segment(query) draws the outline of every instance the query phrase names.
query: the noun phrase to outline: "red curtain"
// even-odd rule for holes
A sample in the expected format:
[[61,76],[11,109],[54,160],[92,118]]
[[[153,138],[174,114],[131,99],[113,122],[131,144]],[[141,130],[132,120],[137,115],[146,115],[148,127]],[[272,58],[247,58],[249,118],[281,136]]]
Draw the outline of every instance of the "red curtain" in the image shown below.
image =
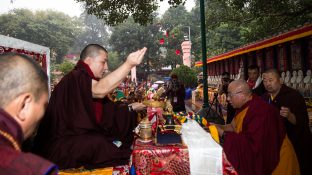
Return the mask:
[[286,54],[286,50],[285,46],[279,46],[278,49],[278,70],[282,72],[283,72],[287,70],[287,61]]
[[46,71],[47,71],[47,65],[46,54],[42,54],[34,52],[29,51],[22,49],[11,48],[9,47],[0,46],[0,54],[6,53],[9,52],[14,52],[27,55],[28,56],[32,58],[41,65],[42,68]]
[[262,51],[264,50],[258,50],[256,53],[256,62],[258,63],[256,63],[260,70],[260,72],[263,72],[264,68],[263,59],[263,52]]
[[312,40],[310,37],[308,47],[309,48],[308,51],[308,57],[309,69],[312,69]]
[[302,69],[301,54],[301,44],[298,42],[294,42],[293,40],[293,43],[291,45],[291,56],[292,70],[298,70]]

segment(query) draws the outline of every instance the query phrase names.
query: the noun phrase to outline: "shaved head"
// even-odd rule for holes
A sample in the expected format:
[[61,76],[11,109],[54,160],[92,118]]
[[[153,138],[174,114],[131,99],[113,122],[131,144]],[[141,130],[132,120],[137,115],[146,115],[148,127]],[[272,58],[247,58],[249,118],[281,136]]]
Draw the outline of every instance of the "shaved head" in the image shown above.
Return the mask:
[[80,60],[82,61],[86,59],[87,57],[91,57],[93,58],[97,56],[98,56],[100,51],[104,51],[104,52],[108,53],[106,49],[100,45],[96,44],[90,44],[86,46],[82,51],[80,55]]
[[281,78],[280,73],[277,69],[269,69],[265,71],[264,74],[266,74],[270,73],[276,77],[277,78]]
[[280,72],[275,69],[269,69],[263,73],[263,82],[264,86],[268,93],[274,97],[277,95],[282,87],[283,81],[280,76]]
[[245,80],[234,80],[236,81],[231,82],[228,87],[228,92],[227,99],[229,102],[233,107],[234,108],[240,108],[250,100],[251,100],[252,96],[252,92],[249,86]]
[[33,94],[36,100],[38,100],[42,94],[48,92],[48,78],[46,74],[38,64],[32,59],[24,55],[15,53],[8,53],[0,55],[0,108],[3,108],[14,99],[20,95],[27,92]]
[[251,94],[252,92],[247,82],[244,80],[238,79],[240,80],[236,80],[232,82],[231,82],[229,86],[233,87],[232,88],[237,90],[238,91],[242,91],[247,94]]

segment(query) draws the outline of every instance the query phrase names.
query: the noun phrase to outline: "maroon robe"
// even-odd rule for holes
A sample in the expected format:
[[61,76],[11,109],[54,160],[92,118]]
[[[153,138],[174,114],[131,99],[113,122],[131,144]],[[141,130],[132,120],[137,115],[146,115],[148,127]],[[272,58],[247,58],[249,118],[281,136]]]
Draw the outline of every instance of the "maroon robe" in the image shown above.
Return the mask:
[[299,163],[300,169],[302,175],[306,175],[311,174],[312,150],[312,137],[311,133],[309,129],[309,121],[308,117],[307,108],[304,99],[299,92],[295,90],[284,85],[282,85],[281,89],[273,101],[271,99],[269,94],[267,92],[264,96],[264,99],[275,106],[280,110],[282,106],[284,107],[288,107],[292,113],[296,116],[296,125],[291,124],[287,119],[283,117],[284,119],[284,123],[286,127],[287,134],[291,142],[294,147]]
[[[28,153],[24,153],[20,151],[15,150],[11,142],[6,138],[0,134],[0,174],[7,175],[38,175],[53,174],[57,174],[57,167],[51,163],[35,155]],[[19,146],[21,145],[23,138],[22,130],[18,123],[7,113],[2,109],[0,107],[0,130],[12,136]]]
[[237,171],[239,175],[270,175],[274,170],[279,162],[281,146],[285,137],[286,132],[277,109],[270,105],[255,94],[252,99],[245,104],[242,108],[238,109],[237,114],[238,114],[247,107],[248,107],[242,126],[242,130],[240,133],[232,132],[225,132],[224,144],[223,147],[227,157]]
[[[89,67],[82,62],[78,62],[75,68],[61,80],[52,93],[47,110],[39,128],[37,136],[35,140],[35,152],[56,163],[62,169],[82,167],[91,168],[114,166],[128,163],[131,152],[130,146],[132,145],[133,137],[133,131],[135,124],[135,114],[128,111],[127,105],[121,104],[115,104],[106,98],[102,99],[92,99],[91,84],[93,75]],[[122,145],[118,148],[112,141],[121,141]]]

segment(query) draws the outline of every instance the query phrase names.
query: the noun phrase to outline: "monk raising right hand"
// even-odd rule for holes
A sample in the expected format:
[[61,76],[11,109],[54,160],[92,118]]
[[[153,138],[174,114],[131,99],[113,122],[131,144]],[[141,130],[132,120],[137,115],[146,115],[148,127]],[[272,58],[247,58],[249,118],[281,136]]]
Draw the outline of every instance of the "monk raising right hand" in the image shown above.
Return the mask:
[[[94,80],[92,80],[92,93],[94,98],[103,98],[118,86],[128,74],[133,67],[141,63],[144,57],[145,53],[147,49],[145,46],[144,48],[137,51],[129,54],[126,61],[119,67],[108,75],[102,78],[98,81]],[[103,51],[95,57],[88,57],[84,60],[86,61],[88,65],[88,58],[90,61],[90,65],[98,64],[103,67],[103,71],[108,68],[108,53]],[[101,76],[104,72],[100,72]]]
[[141,63],[147,49],[144,48],[129,54],[125,62],[115,70],[104,77],[103,75],[108,72],[108,67],[109,59],[107,50],[99,44],[90,44],[83,49],[80,55],[80,59],[74,69],[62,78],[52,93],[45,116],[40,125],[35,140],[35,149],[36,153],[54,162],[62,169],[78,168],[82,166],[89,168],[109,167],[128,164],[132,151],[131,147],[133,143],[133,131],[136,121],[135,111],[146,108],[143,104],[137,103],[133,103],[128,106],[111,102],[104,97],[114,90],[124,79],[133,67]]
[[131,66],[135,66],[139,65],[142,61],[144,56],[147,49],[146,47],[145,47],[141,49],[136,51],[137,52],[133,52],[128,55],[126,62],[130,64]]

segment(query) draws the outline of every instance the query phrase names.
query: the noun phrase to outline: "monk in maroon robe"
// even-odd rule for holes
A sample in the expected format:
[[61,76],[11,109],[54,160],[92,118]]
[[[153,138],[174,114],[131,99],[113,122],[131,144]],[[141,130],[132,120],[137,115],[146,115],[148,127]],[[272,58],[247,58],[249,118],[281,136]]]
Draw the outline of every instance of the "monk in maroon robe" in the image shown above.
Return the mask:
[[[43,120],[39,128],[35,142],[35,152],[56,163],[62,169],[75,168],[83,166],[87,168],[92,168],[114,166],[128,163],[131,152],[130,148],[133,138],[133,131],[135,118],[134,113],[130,111],[127,105],[112,103],[106,96],[114,89],[115,89],[132,68],[141,62],[145,53],[146,48],[130,54],[125,63],[113,72],[102,78],[107,68],[108,56],[106,49],[101,46],[94,44],[90,44],[81,53],[80,60],[72,71],[64,77],[55,88],[51,96],[48,107]],[[133,108],[143,107],[139,104],[133,104]]]
[[54,164],[35,155],[21,152],[21,145],[24,140],[30,137],[35,129],[38,122],[42,117],[48,101],[48,80],[47,76],[37,63],[24,55],[10,53],[8,54],[0,55],[0,135],[0,174],[7,175],[30,175],[57,174],[57,168]]
[[299,162],[301,174],[304,175],[308,175],[312,173],[311,167],[312,157],[312,135],[309,128],[309,122],[307,108],[304,99],[299,92],[283,84],[278,71],[274,69],[268,69],[263,75],[264,85],[268,92],[264,96],[265,100],[276,107],[280,112],[280,114],[283,118],[284,125],[286,126],[286,130],[290,140],[293,145]]
[[237,109],[235,117],[231,124],[222,126],[218,125],[217,126],[219,133],[224,139],[223,149],[228,159],[240,175],[264,175],[277,174],[290,175],[299,174],[299,166],[292,146],[287,137],[286,132],[278,112],[275,108],[267,103],[259,97],[255,95],[254,96],[246,81],[242,80],[238,80],[231,82],[228,88],[228,94],[227,98],[233,107]]

